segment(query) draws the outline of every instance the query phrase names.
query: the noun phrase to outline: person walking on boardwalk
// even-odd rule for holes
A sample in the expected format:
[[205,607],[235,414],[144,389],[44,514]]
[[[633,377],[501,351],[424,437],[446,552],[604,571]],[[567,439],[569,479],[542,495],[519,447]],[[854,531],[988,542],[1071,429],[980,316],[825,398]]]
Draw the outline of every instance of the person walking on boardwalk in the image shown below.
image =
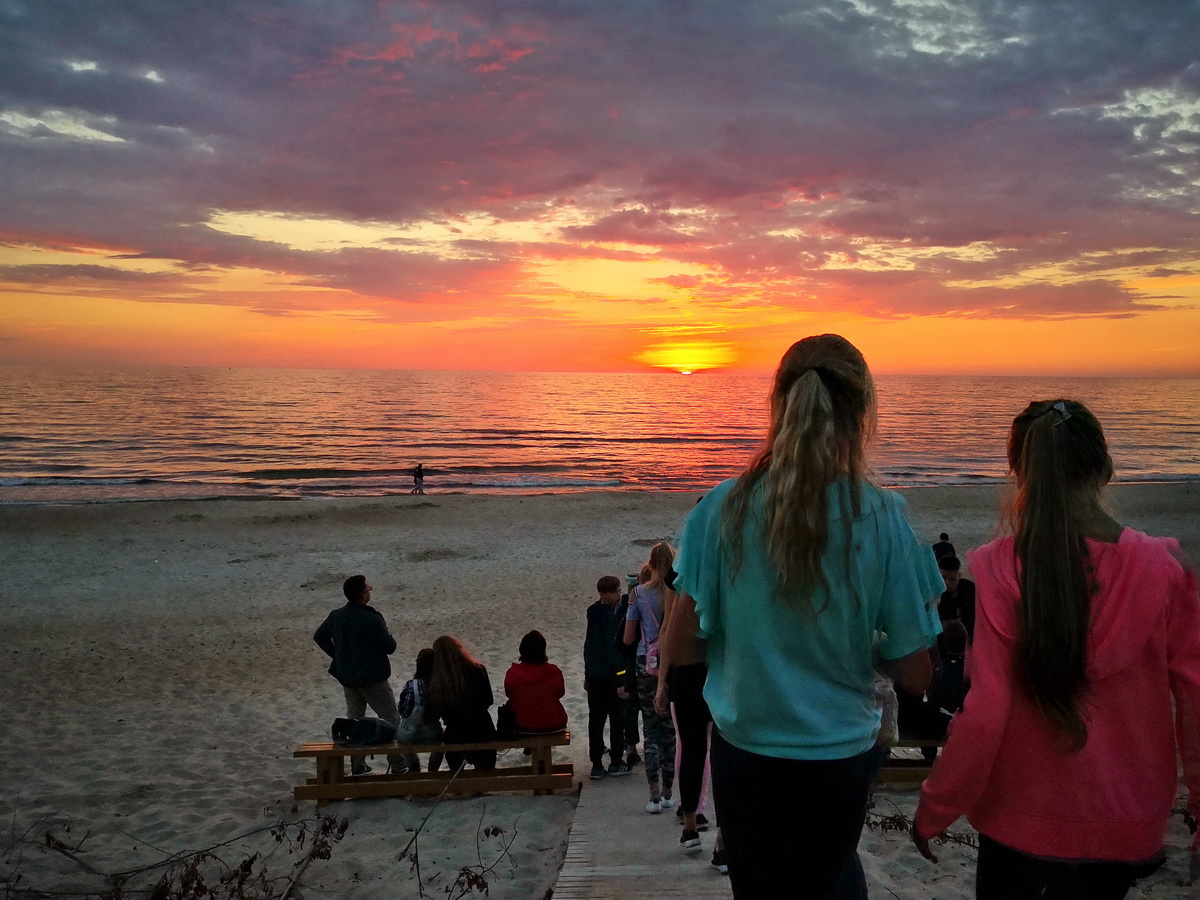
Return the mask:
[[643,755],[650,796],[645,808],[648,813],[656,814],[674,806],[673,789],[675,774],[676,737],[673,723],[669,715],[660,715],[655,709],[654,702],[658,684],[658,639],[670,589],[667,585],[674,556],[672,548],[667,543],[657,543],[651,548],[648,563],[651,573],[650,580],[635,587],[631,593],[624,634],[624,644],[637,643],[636,667],[639,703],[641,707],[643,728]]
[[695,607],[699,635],[708,641],[708,673],[703,693],[714,721],[711,767],[715,809],[724,838],[733,894],[737,899],[778,896],[782,880],[790,897],[830,898],[844,868],[851,866],[866,814],[869,786],[880,758],[875,746],[881,720],[873,689],[876,667],[908,691],[922,692],[931,678],[928,648],[935,642],[938,626],[934,604],[943,587],[931,549],[918,539],[904,516],[904,499],[868,480],[864,451],[875,421],[874,386],[863,355],[843,337],[826,334],[800,340],[784,354],[774,378],[767,442],[740,475],[711,489],[688,516],[680,539],[675,587]]
[[[330,612],[313,635],[313,640],[331,659],[328,672],[341,684],[345,698],[347,718],[363,717],[368,706],[381,718],[396,726],[400,723],[397,702],[389,681],[391,670],[389,656],[396,651],[396,641],[389,632],[382,614],[370,605],[373,588],[362,574],[345,579],[342,589],[347,601],[345,605]],[[351,759],[351,774],[365,774],[371,770],[361,757],[354,755]],[[406,765],[402,756],[388,756],[393,772],[403,771]]]
[[[980,835],[975,896],[981,900],[1024,900],[1028,898],[1121,900],[1136,880],[1162,865],[1166,826],[1178,791],[1177,741],[1182,757],[1190,815],[1200,816],[1200,605],[1196,576],[1174,539],[1147,536],[1115,521],[1103,508],[1101,493],[1114,471],[1101,424],[1083,404],[1064,399],[1031,403],[1012,423],[1007,454],[1016,485],[1006,518],[1013,532],[967,555],[977,586],[971,687],[942,754],[923,786],[912,834],[920,853],[936,862],[929,843],[964,813]],[[1200,833],[1192,843],[1193,867],[1200,861]]]

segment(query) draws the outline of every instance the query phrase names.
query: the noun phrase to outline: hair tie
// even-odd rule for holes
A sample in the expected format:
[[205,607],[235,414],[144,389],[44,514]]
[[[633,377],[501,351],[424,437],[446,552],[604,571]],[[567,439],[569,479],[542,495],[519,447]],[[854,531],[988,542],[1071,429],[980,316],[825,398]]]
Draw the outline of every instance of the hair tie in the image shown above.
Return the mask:
[[1060,400],[1051,407],[1051,410],[1059,414],[1059,418],[1054,423],[1056,427],[1071,418],[1071,414],[1066,410],[1065,402]]

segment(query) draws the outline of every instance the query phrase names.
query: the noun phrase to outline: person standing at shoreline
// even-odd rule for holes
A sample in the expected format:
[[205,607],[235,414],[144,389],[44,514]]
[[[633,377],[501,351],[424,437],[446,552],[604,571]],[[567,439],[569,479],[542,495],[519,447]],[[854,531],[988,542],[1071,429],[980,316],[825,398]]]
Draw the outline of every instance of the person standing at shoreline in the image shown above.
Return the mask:
[[424,471],[422,463],[418,463],[413,472],[414,486],[410,493],[420,495],[424,495]]
[[[328,671],[342,686],[346,704],[346,716],[352,719],[363,717],[368,706],[381,718],[396,726],[401,722],[396,699],[389,681],[391,669],[388,657],[396,651],[396,641],[389,632],[382,614],[370,605],[373,588],[363,575],[355,575],[344,580],[343,589],[347,604],[330,612],[313,635],[313,640],[331,659]],[[351,774],[360,775],[371,771],[361,756],[351,756]],[[406,765],[403,756],[388,756],[389,764],[394,772],[405,771]]]
[[827,334],[799,340],[783,356],[773,382],[767,443],[739,476],[712,488],[686,518],[675,563],[677,591],[695,605],[699,636],[708,640],[708,674],[703,693],[714,720],[711,761],[714,798],[735,898],[776,896],[782,876],[792,896],[829,897],[853,858],[866,815],[869,786],[880,759],[875,745],[882,717],[873,692],[876,669],[916,694],[927,687],[931,673],[928,651],[939,631],[933,604],[943,587],[931,549],[918,540],[905,517],[903,498],[870,482],[864,452],[875,422],[875,393],[870,373],[860,352],[842,336]]

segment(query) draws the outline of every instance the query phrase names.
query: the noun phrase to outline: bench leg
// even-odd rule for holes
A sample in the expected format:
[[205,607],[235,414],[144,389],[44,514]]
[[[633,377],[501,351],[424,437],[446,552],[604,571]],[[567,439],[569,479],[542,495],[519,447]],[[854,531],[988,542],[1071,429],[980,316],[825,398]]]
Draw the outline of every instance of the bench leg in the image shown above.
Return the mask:
[[[533,748],[530,759],[533,774],[538,775],[546,775],[552,773],[552,748],[547,746]],[[535,789],[534,796],[552,793],[547,789]]]
[[[317,773],[317,782],[321,784],[331,784],[338,783],[344,780],[344,757],[336,756],[317,757],[316,761]],[[318,808],[331,801],[326,799],[317,799]]]

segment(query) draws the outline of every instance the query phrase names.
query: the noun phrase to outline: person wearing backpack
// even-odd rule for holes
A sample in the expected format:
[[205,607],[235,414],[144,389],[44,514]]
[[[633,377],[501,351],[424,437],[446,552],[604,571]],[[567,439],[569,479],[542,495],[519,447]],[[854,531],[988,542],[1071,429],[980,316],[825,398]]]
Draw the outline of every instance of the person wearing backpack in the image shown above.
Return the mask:
[[674,806],[673,791],[675,776],[676,735],[670,715],[662,716],[655,710],[654,701],[658,685],[658,640],[668,596],[673,594],[667,584],[675,554],[669,545],[661,542],[652,546],[648,562],[652,578],[632,589],[623,642],[630,644],[637,640],[636,668],[639,700],[642,712],[644,761],[650,796],[645,808],[648,813],[655,814]]
[[[389,681],[391,671],[389,657],[396,649],[396,641],[388,630],[382,613],[370,606],[372,587],[362,574],[348,577],[342,585],[347,604],[330,612],[313,635],[313,640],[331,659],[328,671],[342,686],[346,704],[346,716],[352,720],[363,717],[368,706],[394,729],[400,722],[396,699]],[[361,775],[372,771],[361,756],[353,756],[351,760],[351,775]],[[389,754],[388,761],[394,772],[404,771],[403,756]]]

